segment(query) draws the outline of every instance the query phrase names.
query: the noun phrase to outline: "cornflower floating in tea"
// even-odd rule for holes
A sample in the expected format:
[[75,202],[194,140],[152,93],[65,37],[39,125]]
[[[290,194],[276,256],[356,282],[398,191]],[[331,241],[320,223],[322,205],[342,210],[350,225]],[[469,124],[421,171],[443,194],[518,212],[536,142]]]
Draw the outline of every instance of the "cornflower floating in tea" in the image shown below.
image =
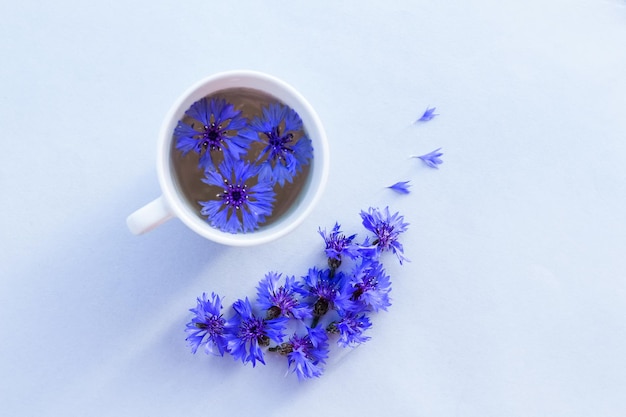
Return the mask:
[[[304,169],[313,159],[313,148],[300,116],[291,108],[270,97],[234,89],[228,89],[211,96],[205,97],[193,103],[178,122],[173,132],[174,143],[180,154],[174,157],[174,167],[181,190],[187,199],[196,204],[200,215],[214,227],[228,233],[248,233],[279,217],[296,198],[307,173]],[[223,192],[203,187],[202,181],[210,187],[221,187]],[[194,158],[183,158],[190,153],[198,155],[198,164]],[[218,198],[210,199],[203,197],[212,193]],[[286,183],[293,184],[284,191],[280,192]]]
[[[391,305],[391,281],[382,264],[383,252],[391,251],[403,260],[402,247],[398,241],[399,235],[405,231],[408,225],[398,213],[390,214],[388,207],[382,211],[370,207],[367,212],[362,211],[363,224],[368,231],[375,231],[377,237],[372,243],[368,236],[361,242],[356,242],[356,234],[344,236],[337,221],[329,234],[319,228],[318,233],[324,238],[323,255],[330,268],[313,266],[302,276],[286,275],[276,272],[269,272],[258,282],[256,303],[251,303],[248,298],[234,302],[228,318],[221,317],[221,299],[213,293],[211,301],[204,295],[198,299],[198,307],[190,311],[195,314],[187,325],[188,341],[193,353],[201,346],[216,342],[221,348],[218,352],[230,354],[234,359],[255,367],[257,363],[265,364],[265,354],[275,354],[286,358],[288,372],[295,374],[299,380],[320,377],[331,351],[330,342],[339,348],[353,348],[371,339],[366,333],[372,326],[370,315],[388,309]],[[220,324],[213,339],[206,323],[218,319]],[[344,262],[332,262],[343,258]]]
[[233,161],[226,159],[220,165],[218,170],[205,170],[205,177],[202,181],[209,185],[221,188],[221,192],[217,193],[215,199],[207,201],[200,201],[201,212],[214,227],[233,233],[254,231],[272,212],[272,204],[275,199],[275,193],[270,182],[258,180],[256,176],[257,169],[250,164],[239,160]]
[[291,183],[298,172],[302,170],[303,166],[308,165],[313,153],[313,149],[310,140],[303,131],[303,125],[300,116],[292,109],[279,103],[272,103],[263,109],[261,117],[255,117],[250,124],[250,130],[257,135],[252,139],[260,139],[265,145],[256,161],[260,164],[259,178],[268,180],[283,186],[285,182]]
[[222,153],[226,159],[238,159],[241,155],[246,153],[252,140],[248,137],[242,134],[247,122],[239,110],[235,110],[234,106],[222,99],[204,97],[193,104],[184,114],[188,117],[179,121],[174,131],[174,136],[176,140],[176,148],[181,151],[184,155],[191,151],[199,155],[199,168],[215,168],[214,153]]

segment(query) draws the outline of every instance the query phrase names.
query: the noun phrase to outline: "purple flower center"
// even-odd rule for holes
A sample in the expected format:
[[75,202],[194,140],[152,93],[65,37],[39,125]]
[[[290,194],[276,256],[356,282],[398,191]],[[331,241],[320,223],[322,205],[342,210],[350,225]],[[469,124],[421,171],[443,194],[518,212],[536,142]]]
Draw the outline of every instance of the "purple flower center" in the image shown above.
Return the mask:
[[390,245],[393,240],[393,226],[388,225],[384,224],[379,227],[377,227],[375,233],[377,237],[377,243],[380,247],[384,249],[388,249]]
[[297,337],[299,336],[294,335],[290,340],[292,347],[294,351],[299,349],[304,348],[304,351],[305,355],[309,352],[305,351],[310,347],[310,342],[305,338]]
[[280,309],[283,314],[296,306],[297,303],[292,294],[286,291],[285,287],[280,287],[271,297],[270,299],[274,304],[276,306]]
[[356,284],[355,286],[355,290],[350,298],[354,301],[358,300],[363,294],[367,292],[376,288],[377,282],[376,278],[372,276],[367,276],[363,281]]
[[224,136],[223,134],[221,125],[216,125],[214,122],[209,125],[204,125],[203,128],[204,132],[202,134],[202,146],[211,150],[221,150],[221,144],[224,140]]
[[269,343],[269,338],[265,335],[264,328],[264,324],[262,319],[256,318],[253,317],[242,322],[240,328],[239,335],[242,340],[249,341],[255,341],[262,345]]
[[199,322],[195,323],[196,327],[200,329],[205,330],[211,335],[222,334],[225,321],[221,316],[213,316],[209,318],[205,318],[205,322]]
[[349,242],[345,237],[344,235],[339,234],[337,235],[331,235],[331,237],[327,240],[326,245],[326,249],[332,249],[338,252],[341,252],[344,248],[348,246]]
[[246,203],[249,198],[247,190],[247,186],[244,184],[231,184],[226,180],[224,180],[225,184],[224,192],[217,196],[222,198],[225,205],[231,206],[239,209]]
[[318,299],[314,305],[313,310],[314,316],[319,318],[327,313],[330,308],[336,297],[336,290],[332,287],[330,283],[326,282],[320,282],[313,291],[314,294],[317,295]]
[[335,290],[330,283],[326,282],[320,282],[315,289],[314,292],[318,297],[327,301],[333,301],[335,297]]
[[286,153],[294,153],[293,149],[289,148],[287,144],[293,141],[293,134],[289,133],[281,135],[279,126],[275,126],[270,132],[263,133],[267,136],[269,145],[271,147],[271,151],[270,158],[275,161],[277,159],[282,159]]

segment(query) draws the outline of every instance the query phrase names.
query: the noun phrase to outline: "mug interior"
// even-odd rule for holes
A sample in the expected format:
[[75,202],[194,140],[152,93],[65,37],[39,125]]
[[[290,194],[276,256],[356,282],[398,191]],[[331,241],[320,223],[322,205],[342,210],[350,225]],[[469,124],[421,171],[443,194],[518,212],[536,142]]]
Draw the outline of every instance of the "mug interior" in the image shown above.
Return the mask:
[[[253,245],[268,242],[289,233],[306,218],[320,198],[328,176],[328,146],[325,133],[318,116],[308,102],[295,89],[279,79],[262,73],[251,71],[231,71],[214,75],[202,80],[185,92],[172,107],[165,120],[161,129],[157,157],[157,168],[160,184],[165,198],[175,215],[194,231],[208,239],[225,244],[243,246]],[[257,230],[246,233],[228,233],[211,226],[206,220],[200,217],[184,196],[178,184],[171,155],[174,129],[191,105],[202,98],[220,91],[234,88],[243,88],[257,90],[274,97],[297,112],[302,120],[304,128],[313,145],[313,157],[309,165],[309,171],[301,192],[287,211],[269,224],[260,226]]]

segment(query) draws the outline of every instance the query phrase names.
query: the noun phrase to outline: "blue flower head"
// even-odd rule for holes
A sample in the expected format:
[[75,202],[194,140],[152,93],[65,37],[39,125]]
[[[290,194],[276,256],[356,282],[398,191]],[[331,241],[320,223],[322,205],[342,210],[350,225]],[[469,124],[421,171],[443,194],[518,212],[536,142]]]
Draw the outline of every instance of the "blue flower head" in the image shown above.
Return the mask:
[[386,273],[382,264],[376,261],[369,260],[365,260],[356,266],[350,278],[350,283],[351,289],[350,299],[353,303],[351,309],[357,312],[374,310],[373,311],[386,310],[391,304],[389,296],[391,289],[390,277]]
[[247,122],[239,110],[235,110],[234,106],[223,99],[213,98],[209,100],[205,97],[192,104],[185,114],[188,118],[179,121],[174,131],[174,137],[176,141],[176,148],[186,155],[190,150],[200,155],[199,168],[214,168],[216,164],[214,160],[215,154],[223,153],[225,159],[235,160],[246,152],[253,139],[245,134],[245,127]]
[[251,133],[250,140],[261,140],[265,145],[257,160],[260,164],[259,178],[273,182],[272,184],[279,183],[282,187],[285,182],[292,182],[297,173],[301,171],[303,166],[308,165],[313,155],[313,150],[310,139],[306,136],[300,116],[292,109],[279,103],[272,103],[267,107],[262,108],[262,117],[255,117],[250,124]]
[[319,229],[318,232],[324,240],[325,244],[325,253],[329,260],[329,266],[336,268],[340,266],[343,255],[351,259],[356,259],[360,254],[358,245],[352,242],[356,236],[355,234],[346,237],[341,231],[339,223],[335,223],[335,225],[330,233],[328,233],[324,230]]
[[399,235],[407,230],[408,224],[404,222],[404,217],[397,212],[391,215],[387,206],[382,212],[379,209],[370,207],[367,212],[361,210],[362,224],[366,229],[374,233],[375,239],[371,244],[375,246],[377,254],[387,251],[392,251],[398,258],[401,264],[408,260],[403,254],[403,248],[401,244],[398,240]]
[[284,285],[278,285],[281,275],[274,272],[269,272],[259,283],[257,290],[257,305],[261,308],[267,311],[267,318],[286,317],[290,317],[301,320],[313,316],[310,308],[300,303],[296,290],[301,290],[301,286],[296,281],[294,276],[286,276]]
[[223,191],[216,195],[217,199],[208,201],[200,201],[201,213],[214,227],[230,233],[249,232],[258,228],[272,212],[272,207],[275,197],[275,193],[270,182],[258,180],[256,176],[256,170],[252,165],[239,160],[233,161],[226,159],[220,165],[218,170],[206,170],[202,181],[210,185],[221,187]]
[[343,347],[355,347],[371,338],[363,335],[364,331],[368,329],[372,326],[371,322],[365,314],[357,314],[353,312],[345,312],[339,321],[332,323],[329,327],[328,331],[332,333],[339,333],[340,337],[337,341],[338,344]]
[[314,267],[309,269],[308,274],[302,277],[304,282],[303,288],[298,290],[304,297],[304,303],[312,309],[314,318],[319,318],[323,316],[330,310],[342,310],[346,308],[348,303],[348,298],[345,293],[348,289],[346,278],[342,271],[334,273],[329,269],[319,269]]
[[297,375],[299,380],[307,378],[320,377],[323,372],[323,366],[328,355],[328,337],[326,333],[322,328],[317,327],[312,329],[308,328],[308,333],[302,337],[294,334],[290,339],[287,345],[287,350],[288,368]]
[[210,301],[207,297],[204,292],[201,298],[197,298],[197,307],[189,310],[195,315],[186,326],[187,340],[193,354],[195,354],[198,348],[204,345],[206,353],[220,354],[222,357],[227,349],[227,343],[224,334],[225,319],[221,315],[222,304],[220,297],[212,293]]
[[257,360],[265,365],[262,347],[268,346],[271,340],[280,344],[285,336],[283,332],[286,327],[286,323],[288,319],[283,317],[270,320],[266,320],[258,317],[253,314],[251,305],[247,297],[245,300],[238,300],[233,305],[236,314],[233,318],[227,321],[225,326],[227,345],[229,351],[236,360],[240,359],[244,364],[250,362],[255,366]]

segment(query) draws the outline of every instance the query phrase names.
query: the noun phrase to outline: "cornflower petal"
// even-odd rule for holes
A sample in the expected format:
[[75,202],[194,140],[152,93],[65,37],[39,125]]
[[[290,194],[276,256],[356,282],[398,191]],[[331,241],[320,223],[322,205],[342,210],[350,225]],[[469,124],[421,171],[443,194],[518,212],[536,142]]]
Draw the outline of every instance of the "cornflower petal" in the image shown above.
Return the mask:
[[438,169],[438,165],[442,164],[443,160],[440,157],[444,154],[440,152],[441,148],[439,148],[427,154],[416,156],[412,156],[412,158],[418,158],[422,160],[426,165],[432,168]]
[[185,155],[191,151],[195,151],[199,153],[198,146],[202,143],[198,141],[197,135],[200,133],[192,127],[179,121],[175,130],[175,134],[177,137],[176,148],[182,151],[183,155]]
[[418,122],[424,122],[432,120],[435,117],[439,115],[434,113],[437,107],[431,107],[433,108],[427,108],[419,119],[416,120],[416,124]]
[[409,194],[410,192],[408,188],[412,185],[409,184],[410,181],[402,181],[394,184],[386,188],[389,188],[399,193],[404,194]]

